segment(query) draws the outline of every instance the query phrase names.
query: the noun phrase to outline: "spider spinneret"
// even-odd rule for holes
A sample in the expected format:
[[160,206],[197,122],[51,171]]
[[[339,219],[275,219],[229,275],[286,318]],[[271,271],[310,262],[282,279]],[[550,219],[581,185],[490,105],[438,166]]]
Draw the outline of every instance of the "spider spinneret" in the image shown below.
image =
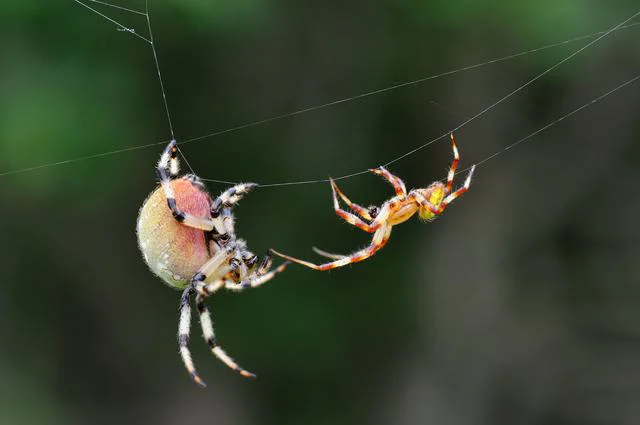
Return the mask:
[[210,314],[204,302],[206,298],[223,288],[234,291],[239,291],[260,286],[285,269],[287,261],[271,271],[272,257],[270,252],[259,262],[257,256],[248,250],[244,240],[236,238],[232,208],[247,193],[257,185],[253,183],[238,184],[224,191],[216,199],[210,196],[199,178],[194,175],[178,176],[177,143],[173,139],[164,150],[156,169],[160,184],[145,201],[141,207],[137,223],[138,243],[145,261],[153,273],[174,289],[183,290],[179,308],[180,312],[178,336],[181,358],[187,370],[197,384],[206,386],[195,369],[188,346],[191,321],[191,298],[194,294],[204,338],[214,355],[228,366],[246,377],[252,378],[256,376],[242,368],[217,344]]
[[[400,178],[392,174],[382,166],[378,168],[369,170],[375,174],[381,176],[393,186],[396,195],[385,202],[379,207],[374,206],[366,208],[352,202],[339,188],[333,179],[329,179],[332,189],[334,209],[337,215],[349,223],[373,235],[370,245],[349,255],[334,254],[314,248],[315,252],[334,261],[318,265],[307,261],[302,260],[271,250],[275,254],[283,258],[316,270],[329,270],[364,260],[372,256],[388,242],[393,226],[404,222],[417,212],[420,218],[430,222],[442,213],[450,203],[469,189],[475,165],[471,167],[463,186],[452,192],[453,188],[453,180],[459,160],[459,154],[455,141],[453,132],[450,137],[454,158],[448,172],[446,184],[439,181],[434,182],[426,188],[414,189],[408,192],[404,183]],[[351,211],[342,210],[338,199],[338,195]]]

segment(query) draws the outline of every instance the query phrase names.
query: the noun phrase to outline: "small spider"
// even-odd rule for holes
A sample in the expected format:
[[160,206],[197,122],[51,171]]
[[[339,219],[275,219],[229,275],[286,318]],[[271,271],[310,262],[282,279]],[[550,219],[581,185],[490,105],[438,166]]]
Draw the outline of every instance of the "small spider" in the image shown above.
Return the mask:
[[[453,180],[459,160],[459,154],[455,142],[453,134],[450,135],[454,158],[448,173],[446,185],[439,181],[434,182],[427,188],[415,189],[407,193],[404,182],[383,167],[369,170],[375,174],[380,175],[393,185],[396,195],[384,203],[380,207],[372,206],[365,208],[354,203],[340,190],[334,181],[330,179],[333,196],[334,209],[337,215],[349,223],[369,233],[373,233],[373,237],[369,246],[349,255],[333,254],[314,248],[315,253],[335,260],[319,265],[305,261],[271,250],[275,254],[281,257],[316,270],[328,270],[344,266],[348,264],[362,261],[372,256],[386,244],[390,236],[393,226],[404,222],[417,212],[420,218],[430,222],[441,214],[452,201],[467,191],[469,188],[475,165],[471,169],[462,187],[452,192]],[[359,216],[341,209],[337,195],[346,203],[349,208]]]
[[288,261],[271,271],[272,257],[269,252],[259,264],[258,257],[249,251],[244,240],[236,239],[232,207],[257,184],[252,183],[238,184],[228,189],[213,200],[195,174],[178,177],[179,168],[176,141],[171,141],[163,152],[156,169],[161,184],[145,201],[140,211],[137,223],[138,242],[145,261],[151,270],[172,288],[183,290],[179,307],[180,314],[179,319],[178,342],[183,363],[195,382],[204,387],[204,383],[197,373],[187,346],[190,332],[191,316],[190,298],[194,295],[204,338],[214,355],[232,369],[236,370],[244,377],[255,378],[255,375],[243,369],[217,344],[210,314],[204,303],[205,298],[222,288],[237,291],[260,286],[285,269]]

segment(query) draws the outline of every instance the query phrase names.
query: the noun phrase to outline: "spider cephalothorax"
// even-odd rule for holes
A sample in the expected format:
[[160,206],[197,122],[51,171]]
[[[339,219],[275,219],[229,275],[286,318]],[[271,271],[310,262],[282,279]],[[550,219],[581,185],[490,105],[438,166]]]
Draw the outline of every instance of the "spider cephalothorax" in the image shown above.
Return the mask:
[[[396,195],[384,203],[380,207],[374,206],[366,208],[352,202],[338,187],[334,181],[330,179],[332,189],[334,209],[337,215],[349,223],[369,233],[373,233],[371,244],[367,247],[349,255],[333,254],[314,248],[317,253],[334,260],[320,265],[298,259],[272,250],[272,252],[286,259],[317,270],[328,270],[364,260],[372,256],[387,243],[393,226],[402,223],[407,220],[417,212],[421,218],[430,222],[443,212],[450,203],[468,190],[475,167],[472,167],[462,187],[452,192],[454,175],[459,161],[459,155],[455,142],[453,134],[450,135],[454,158],[449,170],[446,184],[439,181],[434,182],[426,188],[415,189],[407,192],[404,182],[383,167],[370,170],[374,174],[380,175],[393,185]],[[348,212],[340,208],[338,196],[345,202],[352,212]]]
[[187,344],[190,332],[191,314],[190,299],[194,294],[204,337],[214,354],[228,366],[247,378],[256,376],[238,366],[217,344],[209,311],[204,303],[205,298],[222,288],[237,291],[258,286],[268,281],[285,269],[287,262],[269,272],[272,261],[271,254],[267,254],[262,261],[247,249],[245,240],[236,238],[232,208],[244,195],[257,185],[252,183],[238,184],[226,190],[216,198],[211,197],[200,180],[194,175],[179,176],[176,141],[171,141],[164,151],[156,169],[161,184],[147,199],[141,208],[137,224],[138,242],[144,258],[150,269],[171,287],[183,290],[181,299],[178,338],[182,359],[188,371],[196,383],[205,386],[195,369]]

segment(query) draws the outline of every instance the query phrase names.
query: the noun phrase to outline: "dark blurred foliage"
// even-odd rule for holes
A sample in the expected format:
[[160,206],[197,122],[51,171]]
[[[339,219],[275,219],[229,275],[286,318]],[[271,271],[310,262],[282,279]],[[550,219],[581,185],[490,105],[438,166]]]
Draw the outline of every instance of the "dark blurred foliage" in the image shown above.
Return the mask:
[[[191,347],[208,390],[196,388],[182,368],[176,343],[178,293],[166,287],[147,270],[138,251],[134,229],[138,207],[155,185],[153,170],[161,145],[0,178],[2,252],[0,256],[0,424],[439,424],[636,424],[640,422],[640,203],[639,87],[628,87],[479,167],[471,190],[433,224],[410,221],[396,228],[387,247],[369,261],[325,274],[295,267],[263,288],[238,295],[223,293],[210,299],[220,342],[240,363],[260,376],[254,383],[241,379],[209,354],[195,323]],[[638,10],[638,1],[468,1],[310,2],[261,0],[215,1],[153,0],[150,12],[169,104],[178,139],[186,139],[609,28]],[[0,1],[0,172],[167,140],[169,134],[150,47],[74,2]],[[323,178],[363,170],[387,161],[449,130],[589,41],[584,41],[185,145],[190,164],[202,177],[265,183]],[[639,73],[638,27],[612,34],[457,133],[463,167],[478,161]],[[257,253],[270,247],[313,260],[312,245],[344,253],[366,244],[369,236],[341,222],[332,211],[328,184],[256,189],[237,209],[239,232]],[[390,167],[412,188],[444,177],[452,155],[445,138]],[[361,204],[379,203],[392,194],[389,186],[375,176],[365,175],[341,182],[344,191]],[[145,17],[91,4],[146,37]],[[121,4],[143,10],[143,0]],[[212,193],[225,188],[211,183]]]

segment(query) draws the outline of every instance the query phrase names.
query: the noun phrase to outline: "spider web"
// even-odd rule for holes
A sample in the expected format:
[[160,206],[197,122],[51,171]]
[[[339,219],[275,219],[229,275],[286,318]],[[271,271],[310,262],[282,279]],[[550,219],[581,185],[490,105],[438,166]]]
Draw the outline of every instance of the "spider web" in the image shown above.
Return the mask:
[[[347,97],[281,114],[179,141],[178,146],[208,139],[276,121],[309,113],[403,88],[420,84],[432,80],[476,69],[555,48],[587,40],[588,42],[536,75],[449,130],[382,164],[386,167],[412,155],[436,142],[447,138],[450,132],[456,132],[489,112],[586,50],[593,47],[603,39],[620,30],[637,27],[640,23],[633,20],[640,15],[638,11],[611,28],[593,33],[579,36],[455,69],[392,85]],[[71,0],[78,5],[83,7],[143,42],[149,44],[153,55],[171,138],[176,139],[153,36],[148,0],[145,1],[145,11],[137,10],[112,3],[95,0]],[[476,167],[486,163],[516,146],[529,140],[535,136],[636,82],[640,78],[640,73],[624,81],[576,108],[566,112],[530,133],[476,162]],[[167,144],[169,140],[161,141],[128,147],[19,169],[0,172],[1,177],[119,154]],[[97,8],[98,5],[106,9],[115,9],[142,17],[146,20],[147,35],[142,35],[133,28],[127,27]],[[316,179],[259,183],[260,188],[326,183],[328,178]],[[332,178],[336,180],[343,180],[365,174],[370,171],[366,169]],[[201,176],[202,180],[215,183],[234,184],[238,182]],[[191,171],[196,174],[184,153],[180,150],[183,161]],[[468,171],[469,167],[456,172],[459,174]],[[374,167],[380,164],[370,164]]]

